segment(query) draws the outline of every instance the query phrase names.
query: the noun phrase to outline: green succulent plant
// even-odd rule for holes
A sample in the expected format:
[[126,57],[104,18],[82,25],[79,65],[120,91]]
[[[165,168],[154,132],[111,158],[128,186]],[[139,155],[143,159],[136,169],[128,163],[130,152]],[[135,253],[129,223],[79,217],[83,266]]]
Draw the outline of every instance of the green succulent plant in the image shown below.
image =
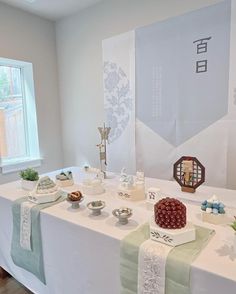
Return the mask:
[[236,216],[234,216],[235,220],[234,221],[230,226],[232,227],[235,232],[236,230]]
[[20,176],[23,180],[32,181],[37,181],[39,178],[38,172],[35,170],[31,168],[26,168],[28,169],[23,170],[20,172]]

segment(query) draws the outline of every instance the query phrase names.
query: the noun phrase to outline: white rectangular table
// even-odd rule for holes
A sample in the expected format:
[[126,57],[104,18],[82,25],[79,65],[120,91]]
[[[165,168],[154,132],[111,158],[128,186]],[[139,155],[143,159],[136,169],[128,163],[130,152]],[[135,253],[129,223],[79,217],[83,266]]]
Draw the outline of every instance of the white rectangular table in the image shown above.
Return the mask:
[[[44,285],[30,273],[14,265],[11,259],[10,252],[12,229],[12,215],[11,210],[12,202],[20,197],[26,196],[27,192],[20,189],[20,182],[9,183],[0,186],[0,265],[10,273],[19,281],[35,293],[44,294],[120,294],[119,258],[120,254],[120,242],[125,236],[140,225],[148,221],[153,212],[148,210],[144,201],[130,202],[118,198],[116,191],[118,181],[118,177],[105,181],[106,193],[98,196],[86,196],[79,210],[72,210],[69,203],[63,202],[41,211],[41,226],[45,273],[48,285]],[[236,257],[233,253],[233,230],[228,226],[215,226],[201,222],[199,202],[208,198],[213,194],[217,194],[226,204],[233,208],[228,209],[229,215],[236,214],[236,193],[233,191],[202,186],[195,194],[182,193],[177,183],[152,179],[146,179],[146,187],[155,186],[161,188],[164,193],[184,200],[188,207],[188,219],[199,225],[216,229],[216,234],[192,265],[191,276],[191,294],[210,294],[215,293],[236,294]],[[133,209],[133,216],[128,225],[124,226],[117,224],[117,220],[112,216],[112,210],[121,206],[127,206]],[[85,205],[93,199],[106,200],[106,206],[102,215],[97,217],[91,216]],[[78,185],[85,176],[81,169],[75,167],[71,169],[77,184],[67,189],[71,191],[79,189]],[[54,179],[56,172],[49,174]]]

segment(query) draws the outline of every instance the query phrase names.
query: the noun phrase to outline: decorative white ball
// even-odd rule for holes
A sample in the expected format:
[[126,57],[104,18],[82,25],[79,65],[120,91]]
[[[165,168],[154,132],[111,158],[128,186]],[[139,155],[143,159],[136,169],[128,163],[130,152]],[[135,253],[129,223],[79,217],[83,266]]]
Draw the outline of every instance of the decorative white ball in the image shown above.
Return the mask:
[[206,213],[210,213],[208,214],[212,213],[212,208],[206,208]]

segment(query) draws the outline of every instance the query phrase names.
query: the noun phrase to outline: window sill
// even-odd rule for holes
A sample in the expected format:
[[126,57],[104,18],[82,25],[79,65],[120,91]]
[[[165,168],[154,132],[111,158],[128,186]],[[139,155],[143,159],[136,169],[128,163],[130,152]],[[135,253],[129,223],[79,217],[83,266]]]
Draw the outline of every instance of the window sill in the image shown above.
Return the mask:
[[33,158],[30,158],[26,159],[22,159],[18,161],[10,162],[5,162],[0,164],[0,173],[5,174],[19,171],[26,168],[31,167],[33,168],[41,166],[42,160],[41,158],[37,158],[31,159]]

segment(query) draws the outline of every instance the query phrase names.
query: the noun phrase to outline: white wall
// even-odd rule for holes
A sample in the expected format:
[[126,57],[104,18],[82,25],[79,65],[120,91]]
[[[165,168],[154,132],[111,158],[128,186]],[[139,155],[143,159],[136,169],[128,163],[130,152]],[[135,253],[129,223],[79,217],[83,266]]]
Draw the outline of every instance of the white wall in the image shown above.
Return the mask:
[[[37,112],[40,148],[41,154],[44,160],[42,165],[39,169],[40,173],[56,169],[62,167],[63,163],[62,155],[60,109],[58,94],[58,82],[57,69],[56,50],[55,25],[54,23],[33,15],[11,7],[7,5],[0,3],[0,57],[27,61],[33,63]],[[0,174],[0,184],[18,178],[18,173],[14,173],[4,175]]]
[[106,0],[100,3],[72,16],[58,22],[56,26],[58,57],[60,87],[61,109],[63,116],[63,144],[65,165],[82,164],[87,162],[93,165],[98,165],[98,153],[95,146],[99,140],[99,135],[96,128],[103,123],[104,117],[103,105],[102,58],[102,40],[115,35],[126,32],[140,26],[145,25],[193,10],[219,2],[218,0],[112,0]]

